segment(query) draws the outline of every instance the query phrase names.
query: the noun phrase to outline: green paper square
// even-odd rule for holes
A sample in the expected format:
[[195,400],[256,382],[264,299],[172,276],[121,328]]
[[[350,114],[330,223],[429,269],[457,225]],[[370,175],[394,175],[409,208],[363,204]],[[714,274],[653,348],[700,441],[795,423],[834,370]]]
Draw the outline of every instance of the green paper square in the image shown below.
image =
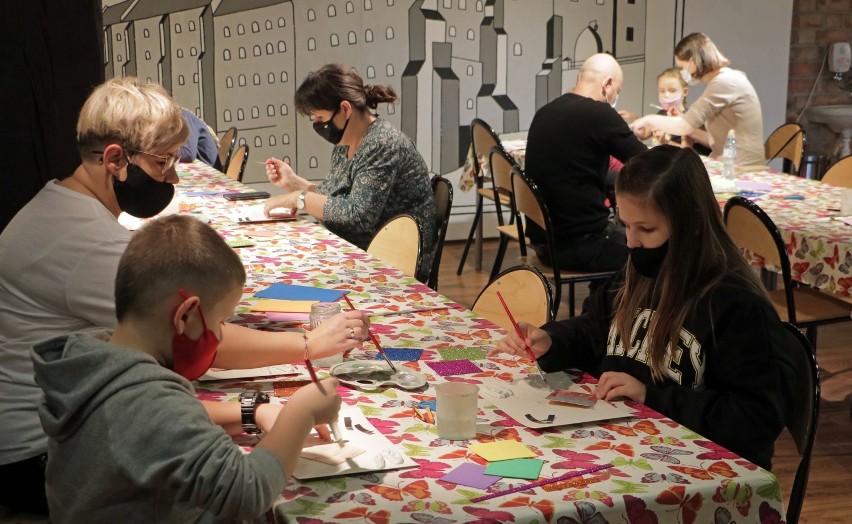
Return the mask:
[[539,459],[521,458],[517,459],[512,459],[494,462],[490,462],[487,466],[484,473],[487,475],[499,476],[503,477],[534,480],[538,479],[543,465],[544,461]]
[[467,348],[447,348],[437,349],[443,360],[481,360],[486,359],[486,354],[482,349],[469,347]]
[[255,245],[254,241],[250,239],[243,237],[237,237],[226,241],[227,245],[231,247],[231,248],[250,247]]

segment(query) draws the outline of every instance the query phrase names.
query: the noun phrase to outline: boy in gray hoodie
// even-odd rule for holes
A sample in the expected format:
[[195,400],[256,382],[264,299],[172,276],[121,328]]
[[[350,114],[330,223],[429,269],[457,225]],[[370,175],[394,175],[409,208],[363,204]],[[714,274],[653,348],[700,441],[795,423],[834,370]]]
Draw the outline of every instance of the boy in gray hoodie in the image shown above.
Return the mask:
[[52,522],[209,522],[259,518],[270,508],[296,465],[304,440],[313,426],[335,421],[341,403],[335,378],[305,386],[290,398],[274,425],[252,452],[245,455],[220,426],[213,424],[188,379],[196,377],[211,364],[222,336],[222,329],[241,297],[246,274],[238,257],[212,228],[187,215],[175,215],[152,221],[134,235],[120,261],[115,290],[118,324],[114,331],[95,329],[58,337],[35,346],[32,352],[36,381],[45,393],[38,413],[49,439],[46,487]]

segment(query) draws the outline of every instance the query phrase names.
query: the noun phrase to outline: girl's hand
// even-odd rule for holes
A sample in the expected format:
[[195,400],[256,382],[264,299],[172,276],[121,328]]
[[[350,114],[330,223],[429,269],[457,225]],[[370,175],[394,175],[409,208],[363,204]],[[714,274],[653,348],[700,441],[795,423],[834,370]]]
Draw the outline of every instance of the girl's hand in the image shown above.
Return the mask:
[[308,190],[313,186],[310,182],[296,174],[292,169],[288,163],[276,158],[269,158],[266,162],[266,172],[270,183],[288,191],[297,191]]
[[313,359],[328,357],[349,350],[362,347],[363,341],[369,338],[369,320],[368,313],[362,311],[350,310],[336,315],[321,324],[314,330],[308,333],[309,357]]
[[543,330],[535,327],[525,322],[520,322],[518,325],[523,338],[518,336],[517,332],[510,330],[508,335],[501,340],[496,346],[488,350],[487,356],[492,357],[501,353],[505,353],[523,358],[530,358],[526,348],[529,347],[536,358],[547,352],[552,344],[550,336]]
[[604,372],[601,376],[596,389],[594,393],[597,398],[610,401],[617,397],[625,397],[636,402],[644,403],[646,394],[646,386],[640,381],[631,375],[620,372]]

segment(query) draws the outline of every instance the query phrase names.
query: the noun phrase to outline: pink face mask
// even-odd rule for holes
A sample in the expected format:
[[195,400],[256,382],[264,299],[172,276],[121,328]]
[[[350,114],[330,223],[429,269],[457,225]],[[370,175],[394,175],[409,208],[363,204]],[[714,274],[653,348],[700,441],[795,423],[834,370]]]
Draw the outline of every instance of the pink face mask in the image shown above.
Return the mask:
[[659,97],[658,99],[663,109],[667,111],[672,108],[679,109],[681,105],[681,102],[683,97],[680,93],[666,97]]
[[[201,318],[204,331],[198,340],[192,340],[184,333],[174,335],[172,343],[173,353],[173,370],[188,380],[192,381],[204,374],[211,366],[215,358],[220,342],[213,331],[208,329],[199,304],[199,314]],[[189,296],[182,288],[179,292],[187,300]]]

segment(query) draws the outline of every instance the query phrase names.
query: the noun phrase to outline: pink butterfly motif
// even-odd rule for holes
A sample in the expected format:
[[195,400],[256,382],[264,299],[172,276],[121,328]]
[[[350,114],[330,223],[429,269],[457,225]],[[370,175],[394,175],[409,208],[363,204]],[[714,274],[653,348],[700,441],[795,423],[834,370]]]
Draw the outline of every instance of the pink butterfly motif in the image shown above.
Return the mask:
[[413,459],[421,468],[408,470],[400,474],[400,478],[439,478],[445,475],[445,470],[451,466],[449,464],[421,459],[415,458]]
[[410,433],[404,433],[400,435],[386,435],[386,438],[394,444],[398,444],[404,441],[417,442],[421,440]]
[[385,435],[394,434],[399,426],[399,423],[395,421],[370,417],[367,418],[374,426],[378,431]]
[[416,522],[424,524],[452,524],[458,521],[449,519],[426,513],[412,513],[411,516]]
[[515,518],[512,513],[501,511],[491,511],[485,508],[472,506],[464,506],[462,509],[467,513],[479,518],[475,520],[465,521],[469,524],[496,524],[506,522],[514,522]]
[[630,495],[625,495],[623,496],[627,512],[628,522],[631,524],[658,524],[658,519],[656,514],[652,511],[648,509],[646,503],[640,498]]
[[600,459],[597,455],[586,453],[582,453],[570,450],[565,450],[553,449],[554,453],[568,460],[554,463],[551,467],[554,469],[588,469],[598,465],[594,462]]
[[309,517],[297,516],[296,521],[300,524],[336,524],[336,523],[324,521],[324,520]]
[[653,445],[649,447],[656,453],[642,453],[641,456],[650,460],[657,460],[668,463],[675,464],[680,464],[681,462],[677,456],[692,455],[692,452],[683,450],[675,449],[667,446],[659,445]]
[[312,497],[318,495],[315,491],[309,487],[305,486],[301,486],[296,489],[285,489],[282,493],[282,497],[286,500],[290,500],[302,496]]
[[758,512],[761,524],[783,524],[784,520],[778,511],[770,506],[765,500],[760,504]]
[[704,452],[696,456],[699,459],[715,460],[726,459],[738,459],[740,457],[734,453],[713,442],[709,441],[696,440],[695,443],[704,448],[709,450],[708,452]]

